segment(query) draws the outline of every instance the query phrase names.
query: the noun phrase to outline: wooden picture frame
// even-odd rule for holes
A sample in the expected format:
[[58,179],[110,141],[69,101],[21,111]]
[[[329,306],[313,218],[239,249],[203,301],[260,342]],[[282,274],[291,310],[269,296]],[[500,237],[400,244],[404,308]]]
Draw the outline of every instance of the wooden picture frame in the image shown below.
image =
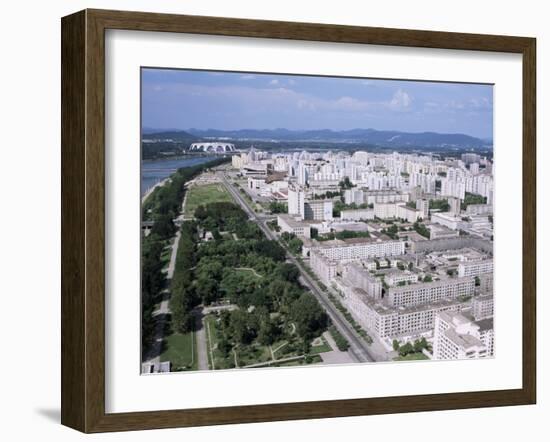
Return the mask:
[[[62,350],[62,424],[84,432],[98,432],[301,419],[531,404],[536,400],[536,62],[536,41],[532,38],[302,23],[99,10],[85,10],[62,18]],[[523,386],[519,389],[291,403],[107,414],[105,410],[105,192],[105,33],[107,29],[131,30],[314,41],[499,52],[521,54],[523,67],[523,226]]]

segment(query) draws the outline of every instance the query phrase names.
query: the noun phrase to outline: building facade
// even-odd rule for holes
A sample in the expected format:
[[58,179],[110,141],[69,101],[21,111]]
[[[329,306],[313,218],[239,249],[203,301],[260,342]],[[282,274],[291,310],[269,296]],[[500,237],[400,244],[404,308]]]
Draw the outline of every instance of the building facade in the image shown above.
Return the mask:
[[453,299],[461,297],[473,296],[475,291],[475,281],[473,277],[451,278],[438,281],[418,283],[399,287],[389,287],[385,302],[389,305],[394,307],[401,306],[410,306],[438,301],[442,299]]

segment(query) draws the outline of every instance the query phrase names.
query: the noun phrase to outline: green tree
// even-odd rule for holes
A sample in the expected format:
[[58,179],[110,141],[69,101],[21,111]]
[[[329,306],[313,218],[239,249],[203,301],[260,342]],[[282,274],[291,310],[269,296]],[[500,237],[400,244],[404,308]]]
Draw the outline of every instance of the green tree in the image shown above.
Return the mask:
[[354,187],[349,178],[349,177],[346,176],[343,180],[339,182],[339,187],[342,189],[350,189],[350,188]]
[[151,230],[151,233],[159,236],[160,238],[165,239],[170,237],[176,232],[176,228],[173,222],[173,215],[169,213],[160,215],[156,221],[155,221]]
[[269,204],[269,210],[274,214],[282,213],[286,213],[288,209],[286,204],[284,203],[274,201]]
[[293,283],[297,282],[300,275],[298,268],[294,264],[290,263],[280,263],[277,268],[277,274],[280,278]]
[[235,310],[231,312],[230,321],[230,329],[234,340],[238,343],[246,345],[251,343],[254,338],[255,338],[256,334],[255,324],[252,320],[252,315],[245,311],[241,310]]
[[328,319],[326,314],[317,301],[310,293],[303,293],[297,300],[292,303],[291,311],[292,319],[294,320],[298,334],[304,338],[311,338],[326,329]]
[[416,353],[422,352],[422,350],[427,348],[428,345],[426,340],[423,336],[421,339],[415,341],[413,347],[414,352],[418,352]]
[[192,314],[192,308],[194,303],[192,295],[186,291],[187,292],[182,292],[172,295],[170,302],[171,316],[172,325],[175,330],[181,333],[185,333],[192,330],[194,326],[194,318]]
[[414,351],[413,345],[409,342],[408,342],[399,348],[399,355],[403,357],[409,354],[409,353],[413,353]]
[[219,298],[218,291],[219,284],[218,281],[212,278],[202,276],[197,278],[195,282],[195,291],[197,295],[202,301],[206,305],[211,303],[215,301]]
[[217,347],[218,349],[221,353],[223,357],[227,357],[232,348],[232,346],[228,339],[224,336],[222,336],[218,341]]
[[301,253],[302,249],[303,243],[299,238],[292,238],[288,243],[289,248],[292,253],[297,254]]
[[277,339],[280,334],[280,330],[276,323],[268,318],[265,318],[261,323],[260,328],[258,334],[258,341],[263,345],[270,345],[274,343]]

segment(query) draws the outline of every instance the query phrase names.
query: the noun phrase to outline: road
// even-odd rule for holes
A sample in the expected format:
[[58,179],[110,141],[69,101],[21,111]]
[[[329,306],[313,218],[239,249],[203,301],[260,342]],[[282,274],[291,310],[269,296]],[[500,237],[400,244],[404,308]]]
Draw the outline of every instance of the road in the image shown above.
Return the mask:
[[338,330],[348,341],[350,345],[349,354],[355,362],[372,362],[376,360],[369,350],[368,345],[358,333],[353,328],[336,308],[328,298],[327,294],[322,290],[306,271],[302,264],[289,252],[285,245],[281,243],[274,233],[267,227],[265,218],[262,220],[248,205],[244,198],[240,194],[228,181],[226,175],[222,174],[223,182],[230,193],[248,215],[251,220],[256,222],[267,237],[272,240],[278,241],[287,252],[287,259],[295,265],[300,271],[302,278],[306,285],[314,295],[325,310],[333,323]]

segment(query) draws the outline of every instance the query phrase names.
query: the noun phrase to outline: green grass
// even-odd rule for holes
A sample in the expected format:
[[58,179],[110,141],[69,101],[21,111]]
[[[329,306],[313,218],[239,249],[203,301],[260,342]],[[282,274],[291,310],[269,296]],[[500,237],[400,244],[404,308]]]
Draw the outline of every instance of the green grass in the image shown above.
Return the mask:
[[219,183],[214,184],[196,185],[190,187],[187,194],[187,198],[185,206],[185,216],[193,216],[197,206],[210,204],[216,202],[232,202],[233,200],[231,196],[226,189],[223,184]]
[[428,360],[429,358],[421,352],[416,352],[418,353],[410,353],[405,356],[399,356],[393,360],[397,361],[403,361],[424,360]]
[[272,360],[270,351],[269,347],[255,343],[253,344],[236,348],[237,354],[237,358],[239,366],[243,366],[255,364],[265,362]]
[[315,355],[326,352],[332,351],[332,350],[331,346],[327,343],[325,339],[322,337],[322,343],[323,344],[314,346],[312,344],[309,354],[311,355]]
[[191,332],[184,334],[174,333],[166,337],[163,346],[164,349],[160,357],[161,362],[168,361],[172,362],[172,370],[197,370],[197,362],[195,336],[195,332]]

